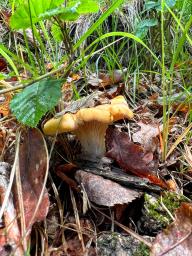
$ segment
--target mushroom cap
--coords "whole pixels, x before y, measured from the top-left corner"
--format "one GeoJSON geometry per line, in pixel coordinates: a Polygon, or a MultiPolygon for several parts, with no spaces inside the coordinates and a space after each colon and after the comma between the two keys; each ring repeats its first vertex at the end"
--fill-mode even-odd
{"type": "Polygon", "coordinates": [[[74,132],[81,126],[85,123],[95,121],[99,123],[108,124],[113,123],[111,122],[126,118],[130,119],[133,118],[133,113],[129,108],[127,103],[125,99],[122,95],[120,95],[111,100],[109,104],[98,105],[98,106],[91,108],[83,108],[78,111],[75,114],[69,113],[64,114],[62,117],[58,118],[53,118],[46,122],[43,128],[44,133],[48,135],[53,135],[65,132],[74,132]]]}
{"type": "Polygon", "coordinates": [[[44,133],[48,135],[53,135],[65,132],[70,132],[77,129],[77,125],[76,116],[72,114],[68,113],[66,113],[66,114],[59,118],[53,118],[47,121],[44,126],[43,129],[44,133]]]}

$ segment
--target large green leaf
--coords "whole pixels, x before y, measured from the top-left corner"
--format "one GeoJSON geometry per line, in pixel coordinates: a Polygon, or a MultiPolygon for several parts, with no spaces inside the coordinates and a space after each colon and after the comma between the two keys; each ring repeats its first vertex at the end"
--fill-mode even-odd
{"type": "Polygon", "coordinates": [[[14,13],[11,17],[10,24],[12,29],[14,29],[27,28],[31,26],[31,19],[33,23],[35,23],[40,20],[39,16],[48,11],[56,8],[60,6],[63,2],[63,0],[37,0],[23,0],[17,7],[15,12],[14,13]],[[29,4],[30,2],[30,6],[29,4]]]}
{"type": "Polygon", "coordinates": [[[58,16],[63,19],[67,21],[73,21],[77,19],[78,19],[79,15],[79,13],[77,11],[77,6],[73,6],[75,7],[60,7],[53,9],[47,11],[43,13],[38,16],[38,20],[42,20],[49,19],[54,16],[58,16]]]}
{"type": "Polygon", "coordinates": [[[67,4],[67,7],[72,7],[76,5],[77,5],[77,12],[80,14],[85,14],[89,13],[98,12],[99,10],[98,1],[94,0],[81,0],[77,1],[73,0],[69,0],[67,4]]]}
{"type": "Polygon", "coordinates": [[[61,89],[62,81],[60,80],[56,80],[51,79],[47,80],[42,80],[31,85],[31,86],[27,87],[21,92],[15,95],[11,101],[10,106],[12,112],[20,122],[31,127],[36,127],[38,123],[41,118],[45,113],[53,108],[57,104],[59,99],[61,96],[61,89]]]}
{"type": "Polygon", "coordinates": [[[58,16],[63,19],[67,21],[71,21],[76,20],[79,16],[80,14],[84,14],[98,11],[99,7],[97,3],[97,1],[91,0],[86,1],[84,0],[68,1],[68,3],[66,7],[62,5],[64,1],[62,0],[23,0],[21,4],[17,7],[15,13],[12,15],[10,23],[12,29],[21,29],[21,28],[25,29],[31,26],[31,22],[34,24],[42,20],[49,19],[54,16],[58,16]]]}

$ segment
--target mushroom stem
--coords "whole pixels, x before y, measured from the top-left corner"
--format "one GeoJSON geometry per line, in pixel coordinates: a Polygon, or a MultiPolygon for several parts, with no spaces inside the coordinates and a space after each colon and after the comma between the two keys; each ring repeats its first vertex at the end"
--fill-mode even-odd
{"type": "Polygon", "coordinates": [[[99,158],[103,157],[106,151],[105,144],[105,138],[106,130],[108,126],[108,124],[101,124],[100,122],[96,121],[91,121],[93,122],[88,122],[83,124],[79,129],[74,132],[81,144],[82,148],[82,156],[87,158],[85,159],[88,159],[95,160],[99,158]]]}

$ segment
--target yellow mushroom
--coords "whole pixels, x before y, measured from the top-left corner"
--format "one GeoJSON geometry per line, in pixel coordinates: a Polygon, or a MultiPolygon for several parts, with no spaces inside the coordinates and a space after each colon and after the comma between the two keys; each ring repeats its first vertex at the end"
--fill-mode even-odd
{"type": "Polygon", "coordinates": [[[71,132],[76,135],[80,142],[82,147],[82,153],[84,157],[95,160],[104,156],[106,150],[105,147],[105,136],[108,125],[113,123],[113,122],[124,118],[129,119],[133,118],[133,112],[129,108],[127,102],[123,96],[118,96],[110,101],[110,104],[99,105],[95,107],[87,108],[83,108],[78,111],[74,114],[70,113],[65,114],[59,118],[53,118],[46,122],[43,128],[44,133],[47,135],[53,135],[62,133],[67,132],[71,132]]]}

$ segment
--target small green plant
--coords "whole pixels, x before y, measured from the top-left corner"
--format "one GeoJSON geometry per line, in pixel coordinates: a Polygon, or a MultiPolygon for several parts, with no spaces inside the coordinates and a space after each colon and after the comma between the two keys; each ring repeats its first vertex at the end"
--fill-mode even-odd
{"type": "Polygon", "coordinates": [[[164,192],[163,195],[158,198],[156,198],[152,197],[147,194],[145,194],[145,202],[144,206],[147,214],[149,216],[155,220],[160,223],[164,226],[166,226],[172,222],[174,220],[171,218],[171,214],[173,217],[174,215],[175,210],[179,207],[182,202],[184,202],[188,201],[187,198],[182,195],[177,194],[173,192],[164,192]]]}

